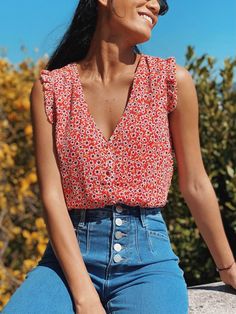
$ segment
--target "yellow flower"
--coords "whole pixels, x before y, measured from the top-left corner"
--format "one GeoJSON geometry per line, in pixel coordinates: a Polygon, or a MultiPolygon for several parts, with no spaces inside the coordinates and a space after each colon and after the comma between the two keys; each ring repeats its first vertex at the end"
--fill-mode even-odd
{"type": "Polygon", "coordinates": [[[33,134],[32,133],[32,125],[29,124],[24,128],[24,132],[26,136],[33,134]]]}
{"type": "Polygon", "coordinates": [[[31,233],[27,230],[23,230],[22,234],[24,238],[28,239],[29,238],[31,237],[31,233]]]}
{"type": "Polygon", "coordinates": [[[43,219],[44,218],[37,218],[35,222],[37,228],[40,229],[44,229],[45,227],[45,223],[43,219]]]}
{"type": "Polygon", "coordinates": [[[37,182],[37,178],[36,173],[33,172],[29,174],[28,177],[29,181],[32,183],[33,183],[37,182]]]}

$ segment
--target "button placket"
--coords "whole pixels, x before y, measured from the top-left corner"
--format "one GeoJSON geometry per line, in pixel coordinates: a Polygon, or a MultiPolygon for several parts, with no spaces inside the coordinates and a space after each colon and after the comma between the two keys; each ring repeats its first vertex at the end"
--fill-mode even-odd
{"type": "MultiPolygon", "coordinates": [[[[115,225],[119,227],[123,225],[124,221],[119,217],[116,217],[121,213],[122,213],[124,209],[119,205],[118,204],[115,208],[116,211],[115,216],[115,225]]],[[[121,254],[115,253],[113,257],[114,262],[117,263],[125,259],[120,255],[121,254]]],[[[113,246],[113,248],[115,252],[120,252],[123,248],[123,246],[119,243],[115,243],[113,246]]],[[[122,238],[124,234],[119,230],[116,230],[114,234],[116,239],[118,239],[118,240],[122,238]]]]}
{"type": "Polygon", "coordinates": [[[109,147],[107,147],[106,150],[106,156],[104,172],[104,178],[102,182],[103,185],[108,183],[109,182],[114,180],[114,162],[112,153],[109,147]]]}

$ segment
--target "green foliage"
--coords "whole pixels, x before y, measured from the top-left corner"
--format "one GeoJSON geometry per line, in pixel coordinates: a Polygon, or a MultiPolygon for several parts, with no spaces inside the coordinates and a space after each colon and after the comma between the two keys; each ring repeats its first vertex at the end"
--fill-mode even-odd
{"type": "MultiPolygon", "coordinates": [[[[232,249],[235,255],[236,247],[235,248],[236,239],[236,91],[233,87],[233,72],[236,65],[236,59],[232,60],[229,58],[224,61],[224,69],[220,69],[219,73],[221,79],[218,83],[214,68],[216,60],[204,53],[199,59],[194,54],[194,50],[192,46],[187,47],[185,68],[191,73],[196,87],[199,106],[199,125],[201,150],[205,168],[214,188],[219,204],[226,233],[232,249]]],[[[218,274],[215,270],[215,264],[204,241],[199,232],[186,204],[178,191],[178,185],[177,183],[178,175],[176,170],[175,172],[169,197],[169,202],[165,214],[170,229],[173,246],[181,260],[180,265],[184,268],[186,281],[190,285],[211,282],[219,280],[218,274]]],[[[176,160],[175,162],[175,169],[177,169],[176,160]]]]}

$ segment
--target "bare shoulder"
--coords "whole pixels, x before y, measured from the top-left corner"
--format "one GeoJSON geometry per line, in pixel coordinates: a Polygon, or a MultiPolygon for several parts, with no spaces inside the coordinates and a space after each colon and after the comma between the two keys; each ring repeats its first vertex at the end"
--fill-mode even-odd
{"type": "Polygon", "coordinates": [[[47,116],[45,110],[45,101],[44,96],[43,85],[40,79],[41,78],[36,78],[33,83],[31,89],[29,99],[30,97],[30,111],[32,120],[32,124],[35,125],[40,126],[38,127],[44,126],[44,131],[48,130],[49,133],[50,131],[50,124],[47,120],[47,116]]]}
{"type": "Polygon", "coordinates": [[[176,75],[177,83],[178,85],[182,85],[186,84],[193,83],[192,75],[190,73],[185,67],[178,64],[176,64],[176,75]]]}
{"type": "MultiPolygon", "coordinates": [[[[180,112],[184,114],[187,114],[188,110],[191,108],[195,110],[198,106],[197,93],[195,83],[193,78],[191,74],[185,67],[178,64],[176,64],[176,71],[177,93],[177,100],[178,104],[177,105],[176,112],[180,112]]],[[[174,111],[173,114],[174,116],[174,111]]]]}
{"type": "Polygon", "coordinates": [[[30,94],[30,98],[33,103],[36,98],[38,100],[39,98],[43,99],[43,88],[40,78],[37,78],[33,83],[30,94]]]}
{"type": "Polygon", "coordinates": [[[195,83],[192,76],[188,70],[184,67],[180,65],[176,65],[176,72],[177,90],[178,104],[179,110],[181,107],[185,109],[191,106],[191,107],[196,106],[197,108],[197,93],[195,83]]]}

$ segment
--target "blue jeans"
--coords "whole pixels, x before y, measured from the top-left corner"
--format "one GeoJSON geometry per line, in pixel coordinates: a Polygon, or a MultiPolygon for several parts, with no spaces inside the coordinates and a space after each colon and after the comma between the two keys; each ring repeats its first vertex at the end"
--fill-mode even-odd
{"type": "MultiPolygon", "coordinates": [[[[77,238],[88,272],[99,295],[102,303],[107,313],[111,314],[188,314],[188,293],[183,271],[179,265],[179,258],[174,252],[171,245],[168,230],[159,207],[146,208],[138,206],[130,206],[120,203],[115,205],[107,205],[102,208],[88,209],[71,209],[69,212],[77,238]]],[[[68,314],[75,313],[72,295],[49,240],[46,249],[40,261],[26,276],[25,280],[15,291],[3,310],[2,314],[68,314]]]]}

